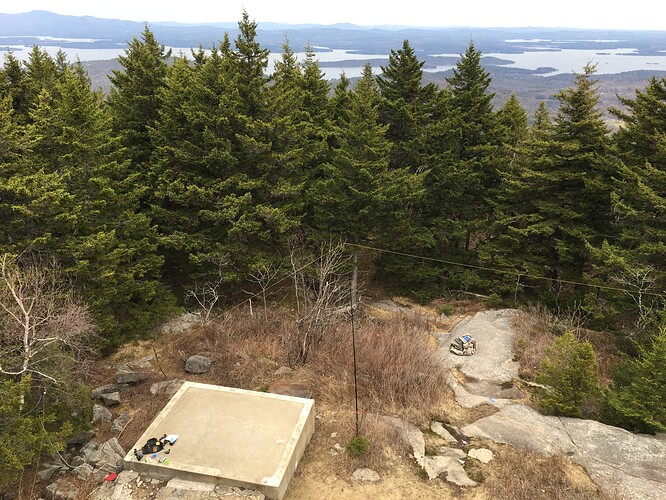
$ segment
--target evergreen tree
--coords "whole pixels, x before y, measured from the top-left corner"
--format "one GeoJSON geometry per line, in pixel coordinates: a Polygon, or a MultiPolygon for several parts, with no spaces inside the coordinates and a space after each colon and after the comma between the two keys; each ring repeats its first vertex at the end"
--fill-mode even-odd
{"type": "Polygon", "coordinates": [[[530,140],[521,159],[521,164],[505,185],[503,194],[505,209],[499,232],[503,235],[489,258],[496,264],[515,266],[518,272],[547,276],[554,279],[564,278],[580,281],[590,269],[591,249],[600,247],[604,239],[613,233],[612,179],[617,172],[617,164],[610,153],[605,126],[597,107],[598,95],[593,78],[594,68],[586,65],[583,73],[576,75],[574,86],[559,93],[560,108],[552,129],[535,135],[530,140]]]}
{"type": "Polygon", "coordinates": [[[239,33],[235,43],[236,50],[235,52],[237,85],[243,107],[241,111],[244,115],[254,118],[262,116],[266,109],[265,94],[267,80],[265,74],[268,62],[268,50],[262,48],[256,38],[257,34],[257,23],[250,20],[248,13],[244,10],[242,20],[238,22],[239,33]]]}
{"type": "Polygon", "coordinates": [[[503,129],[504,143],[510,148],[513,158],[516,154],[516,148],[527,138],[528,132],[528,122],[526,113],[515,94],[516,93],[512,93],[501,109],[497,112],[497,117],[503,129]]]}
{"type": "Polygon", "coordinates": [[[154,197],[153,216],[160,229],[162,250],[166,259],[170,282],[184,281],[183,285],[187,286],[200,279],[214,279],[219,267],[224,268],[227,263],[227,235],[229,215],[225,215],[225,199],[232,194],[232,179],[238,165],[232,151],[233,128],[240,100],[228,73],[232,65],[226,40],[219,49],[214,49],[209,56],[202,57],[193,69],[185,58],[176,58],[160,96],[162,104],[159,123],[151,136],[156,147],[153,161],[158,185],[154,197]]]}
{"type": "Polygon", "coordinates": [[[663,154],[664,131],[666,130],[666,78],[658,79],[652,76],[644,90],[637,90],[633,99],[618,96],[625,110],[611,108],[611,112],[622,121],[622,125],[614,137],[620,156],[625,163],[633,167],[643,166],[647,161],[656,168],[666,172],[666,158],[663,154]]]}
{"type": "Polygon", "coordinates": [[[366,241],[371,238],[379,244],[395,244],[411,234],[409,205],[422,196],[423,175],[410,173],[409,168],[389,169],[390,142],[386,138],[387,127],[379,122],[379,96],[370,66],[366,65],[361,79],[350,96],[350,106],[348,114],[342,121],[337,129],[337,147],[334,151],[331,162],[323,166],[320,176],[313,184],[307,195],[315,200],[314,225],[320,233],[355,243],[366,241]]]}
{"type": "Polygon", "coordinates": [[[666,362],[666,329],[661,328],[648,347],[639,347],[639,357],[634,359],[628,357],[618,365],[615,372],[614,382],[609,392],[609,406],[619,415],[621,424],[636,432],[666,432],[666,362]]]}
{"type": "MultiPolygon", "coordinates": [[[[132,38],[124,55],[117,58],[123,70],[114,70],[110,78],[112,85],[108,99],[111,111],[113,132],[120,138],[123,157],[131,162],[133,170],[147,176],[147,165],[152,152],[149,131],[155,126],[159,111],[159,89],[164,86],[168,67],[166,62],[172,53],[158,42],[146,24],[140,38],[132,38]]],[[[148,179],[141,179],[141,188],[147,191],[149,183],[148,179]]]]}
{"type": "Polygon", "coordinates": [[[547,132],[551,128],[552,122],[550,115],[543,101],[541,101],[537,109],[534,113],[534,117],[532,127],[531,125],[530,132],[533,134],[538,134],[547,132]]]}
{"type": "MultiPolygon", "coordinates": [[[[453,71],[453,76],[447,79],[448,87],[439,94],[435,111],[436,122],[433,133],[433,141],[436,146],[432,162],[432,167],[426,181],[428,196],[424,217],[436,240],[435,245],[429,252],[435,257],[471,263],[476,262],[478,247],[493,238],[492,225],[496,215],[496,197],[501,185],[507,161],[506,151],[502,143],[502,130],[491,103],[493,96],[488,90],[491,81],[490,77],[480,64],[481,54],[471,41],[466,51],[461,57],[453,71]]],[[[467,290],[478,279],[470,270],[463,273],[453,268],[445,277],[446,285],[467,290]]],[[[443,274],[436,266],[432,272],[443,274]]]]}
{"type": "Polygon", "coordinates": [[[0,380],[0,450],[0,462],[3,466],[3,473],[0,477],[0,492],[10,486],[19,479],[24,470],[28,466],[41,455],[61,451],[66,447],[64,440],[71,435],[72,427],[66,424],[55,430],[48,430],[54,421],[54,417],[50,414],[46,415],[31,411],[31,407],[24,401],[24,396],[29,390],[32,381],[29,376],[20,381],[0,380]]]}
{"type": "Polygon", "coordinates": [[[552,346],[548,348],[546,356],[536,378],[537,382],[545,385],[549,388],[541,392],[539,402],[541,407],[546,413],[561,416],[584,418],[596,415],[601,395],[599,385],[597,360],[591,344],[586,341],[580,343],[570,331],[555,340],[552,346]]]}
{"type": "MultiPolygon", "coordinates": [[[[64,267],[76,277],[77,285],[94,313],[104,347],[116,345],[121,339],[147,332],[170,302],[167,294],[159,282],[161,260],[156,254],[156,236],[145,215],[138,214],[137,199],[134,195],[134,178],[125,171],[127,164],[115,160],[116,143],[111,139],[110,121],[101,92],[91,92],[89,77],[80,65],[67,69],[55,84],[53,97],[44,89],[38,104],[31,114],[33,122],[26,131],[31,148],[26,155],[26,163],[32,171],[25,179],[33,184],[43,179],[48,181],[48,188],[59,187],[50,194],[47,213],[39,212],[40,223],[30,226],[31,237],[24,233],[21,244],[46,248],[57,256],[64,267]]],[[[43,203],[45,194],[33,191],[24,191],[31,200],[28,205],[43,203]]],[[[22,179],[15,177],[14,182],[19,183],[22,179]]]]}
{"type": "Polygon", "coordinates": [[[436,92],[433,83],[423,86],[422,81],[424,61],[419,61],[408,41],[404,40],[401,49],[390,51],[388,65],[382,68],[383,75],[377,78],[381,96],[380,114],[382,122],[388,125],[387,137],[392,143],[390,168],[410,167],[413,172],[421,171],[426,168],[428,152],[428,125],[431,121],[431,106],[436,92]]]}
{"type": "Polygon", "coordinates": [[[637,90],[635,99],[621,99],[627,111],[612,110],[624,122],[613,138],[613,142],[618,155],[623,163],[614,180],[612,198],[614,219],[613,224],[617,237],[605,242],[602,248],[594,252],[596,272],[613,286],[620,286],[629,290],[626,295],[611,293],[606,294],[613,302],[615,310],[623,314],[629,312],[635,319],[629,335],[644,336],[658,308],[658,301],[647,293],[663,290],[666,285],[666,249],[663,244],[666,234],[666,139],[664,135],[666,128],[666,79],[659,80],[651,78],[645,90],[637,90]]]}
{"type": "Polygon", "coordinates": [[[13,120],[19,123],[26,123],[28,119],[28,112],[30,105],[30,100],[28,90],[28,84],[24,68],[21,66],[21,62],[10,51],[5,54],[3,67],[0,71],[0,97],[10,96],[11,102],[14,113],[13,120]]]}

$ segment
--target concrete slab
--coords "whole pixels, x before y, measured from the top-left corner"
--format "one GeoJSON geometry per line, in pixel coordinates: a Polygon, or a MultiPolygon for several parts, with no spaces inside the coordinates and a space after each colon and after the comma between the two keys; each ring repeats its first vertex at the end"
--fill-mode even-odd
{"type": "Polygon", "coordinates": [[[147,456],[138,462],[132,450],[125,457],[125,467],[161,480],[178,479],[197,481],[254,489],[273,499],[281,499],[314,431],[314,400],[190,382],[185,382],[140,438],[133,448],[139,449],[152,437],[161,437],[165,434],[178,434],[179,438],[166,455],[164,450],[155,457],[147,456]],[[160,463],[160,459],[168,459],[168,463],[160,463]]]}

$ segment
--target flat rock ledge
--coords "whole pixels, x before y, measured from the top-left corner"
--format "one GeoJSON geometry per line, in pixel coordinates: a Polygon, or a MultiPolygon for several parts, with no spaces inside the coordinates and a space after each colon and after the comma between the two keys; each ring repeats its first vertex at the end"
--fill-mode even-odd
{"type": "Polygon", "coordinates": [[[666,498],[666,441],[663,436],[637,435],[622,429],[590,420],[544,416],[527,406],[516,403],[502,408],[499,412],[466,426],[461,430],[468,436],[506,443],[547,455],[563,454],[586,469],[591,478],[603,492],[611,496],[619,494],[623,497],[635,499],[658,500],[666,498]]]}

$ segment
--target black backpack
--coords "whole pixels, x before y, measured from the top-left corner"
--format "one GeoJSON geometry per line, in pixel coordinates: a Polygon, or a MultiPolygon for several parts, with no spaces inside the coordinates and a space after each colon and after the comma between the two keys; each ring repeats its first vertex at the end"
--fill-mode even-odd
{"type": "Polygon", "coordinates": [[[164,441],[156,438],[150,438],[142,448],[142,453],[145,455],[156,453],[163,450],[164,446],[164,441]]]}

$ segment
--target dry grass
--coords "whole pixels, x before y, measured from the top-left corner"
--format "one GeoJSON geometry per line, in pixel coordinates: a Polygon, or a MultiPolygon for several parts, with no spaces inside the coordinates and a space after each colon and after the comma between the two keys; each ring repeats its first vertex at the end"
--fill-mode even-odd
{"type": "Polygon", "coordinates": [[[548,457],[511,446],[492,443],[490,446],[496,455],[495,459],[486,466],[479,465],[477,474],[483,475],[483,489],[492,499],[529,500],[541,499],[546,500],[556,499],[561,500],[588,500],[604,498],[580,466],[575,465],[561,455],[548,457]]]}
{"type": "Polygon", "coordinates": [[[522,311],[513,317],[513,325],[516,332],[513,342],[513,347],[515,358],[520,364],[519,373],[521,377],[527,380],[533,380],[546,354],[546,350],[552,343],[555,337],[554,327],[557,318],[543,307],[531,307],[526,311],[522,311]]]}
{"type": "MultiPolygon", "coordinates": [[[[428,326],[425,321],[412,318],[399,318],[392,320],[361,320],[356,327],[356,351],[359,397],[366,411],[397,415],[416,422],[426,422],[433,405],[437,404],[445,395],[445,374],[438,361],[435,347],[431,344],[427,332],[428,326]]],[[[349,406],[354,402],[354,379],[351,328],[349,324],[342,323],[327,333],[308,366],[312,385],[318,397],[328,403],[349,406]]]]}

